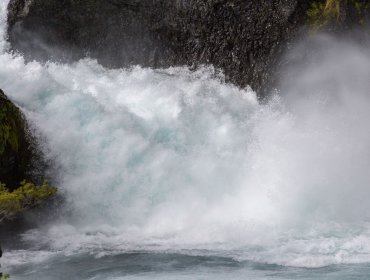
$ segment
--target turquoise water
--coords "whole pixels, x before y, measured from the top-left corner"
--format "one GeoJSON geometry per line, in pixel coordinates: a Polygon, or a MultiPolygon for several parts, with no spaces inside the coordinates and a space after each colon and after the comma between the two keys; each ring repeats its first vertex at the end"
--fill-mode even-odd
{"type": "Polygon", "coordinates": [[[240,262],[228,257],[210,256],[197,256],[169,253],[137,252],[132,252],[120,255],[103,257],[98,259],[88,255],[84,255],[67,257],[57,257],[49,259],[41,264],[37,265],[21,265],[14,270],[15,279],[277,279],[302,279],[306,280],[313,279],[337,280],[364,279],[369,279],[370,271],[370,264],[356,265],[331,265],[326,267],[316,268],[298,268],[250,262],[240,262]]]}
{"type": "MultiPolygon", "coordinates": [[[[0,40],[0,87],[23,111],[50,165],[51,180],[59,189],[63,204],[51,211],[53,215],[32,215],[33,227],[12,238],[1,240],[6,250],[2,262],[2,269],[12,275],[12,279],[330,279],[368,279],[370,275],[370,207],[368,201],[370,194],[370,127],[368,123],[370,116],[370,53],[366,47],[320,35],[309,45],[299,45],[289,53],[291,65],[282,72],[281,91],[262,103],[250,87],[241,89],[224,81],[224,77],[211,66],[203,66],[195,71],[182,67],[155,70],[138,67],[111,70],[104,68],[94,60],[87,58],[71,64],[26,62],[21,54],[9,54],[6,40],[0,40]]],[[[0,1],[0,35],[4,39],[6,1],[0,1]]]]}

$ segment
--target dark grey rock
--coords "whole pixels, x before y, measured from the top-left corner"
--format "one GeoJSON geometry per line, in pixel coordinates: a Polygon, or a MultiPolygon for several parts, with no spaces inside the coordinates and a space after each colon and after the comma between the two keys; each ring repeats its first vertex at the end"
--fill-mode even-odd
{"type": "Polygon", "coordinates": [[[249,84],[257,90],[269,82],[269,75],[277,62],[277,58],[292,34],[303,25],[308,4],[298,0],[266,0],[256,1],[234,0],[67,0],[11,0],[8,7],[9,39],[14,50],[24,53],[28,57],[42,60],[53,59],[73,60],[86,56],[97,58],[100,63],[109,67],[119,67],[137,64],[152,67],[164,67],[178,65],[196,66],[200,64],[209,63],[224,70],[228,80],[242,86],[249,84]]]}
{"type": "MultiPolygon", "coordinates": [[[[182,65],[196,66],[200,64],[212,64],[225,71],[227,80],[242,86],[250,85],[262,94],[273,85],[278,72],[281,55],[300,31],[304,32],[306,28],[307,12],[313,0],[261,0],[257,1],[239,0],[46,0],[11,0],[8,7],[9,39],[13,49],[23,53],[27,58],[43,60],[53,59],[62,60],[74,60],[86,56],[97,58],[100,63],[109,67],[120,67],[138,64],[151,67],[164,67],[182,65]]],[[[342,22],[349,19],[348,13],[346,8],[341,18],[342,22]]]]}
{"type": "Polygon", "coordinates": [[[9,100],[0,88],[0,181],[5,184],[11,189],[16,188],[23,179],[34,179],[39,180],[40,175],[36,167],[40,167],[41,160],[39,160],[41,154],[38,151],[37,145],[35,140],[30,133],[29,128],[25,119],[18,107],[9,100]]]}

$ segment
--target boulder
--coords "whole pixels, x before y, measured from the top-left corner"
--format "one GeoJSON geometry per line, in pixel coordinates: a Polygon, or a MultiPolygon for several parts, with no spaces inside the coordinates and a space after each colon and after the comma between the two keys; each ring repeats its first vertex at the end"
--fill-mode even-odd
{"type": "Polygon", "coordinates": [[[5,95],[1,89],[0,91],[0,181],[4,183],[11,188],[18,186],[20,182],[28,177],[31,169],[31,160],[32,156],[30,140],[27,131],[27,124],[21,112],[5,95]]]}

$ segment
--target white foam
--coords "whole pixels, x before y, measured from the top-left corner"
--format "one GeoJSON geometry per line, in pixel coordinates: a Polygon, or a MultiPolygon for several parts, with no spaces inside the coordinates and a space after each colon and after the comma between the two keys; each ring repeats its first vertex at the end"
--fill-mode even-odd
{"type": "Polygon", "coordinates": [[[59,191],[66,196],[66,205],[74,215],[52,223],[39,230],[26,233],[23,240],[46,246],[53,252],[74,253],[95,252],[99,255],[138,249],[173,250],[205,249],[230,254],[237,258],[297,266],[320,266],[335,263],[370,262],[369,206],[367,200],[369,196],[370,128],[366,123],[370,116],[369,85],[365,73],[370,73],[370,60],[367,52],[343,43],[328,44],[334,55],[325,55],[319,62],[297,72],[293,82],[289,82],[282,98],[276,97],[266,104],[259,104],[251,89],[241,89],[223,82],[211,66],[193,72],[186,68],[156,70],[140,68],[108,70],[89,58],[70,65],[50,63],[43,65],[36,62],[25,63],[23,58],[3,52],[0,56],[0,86],[22,109],[41,135],[46,156],[58,162],[59,191]],[[327,96],[330,102],[323,101],[322,96],[327,96]]]}

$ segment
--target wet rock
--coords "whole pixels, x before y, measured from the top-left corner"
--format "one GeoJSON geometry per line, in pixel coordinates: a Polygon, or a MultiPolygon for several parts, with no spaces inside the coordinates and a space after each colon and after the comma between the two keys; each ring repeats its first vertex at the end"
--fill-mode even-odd
{"type": "Polygon", "coordinates": [[[31,160],[32,156],[30,138],[27,132],[27,125],[23,116],[19,109],[6,97],[2,90],[0,90],[0,181],[11,187],[19,186],[19,182],[29,176],[31,165],[31,160]]]}
{"type": "MultiPolygon", "coordinates": [[[[290,42],[301,32],[306,31],[307,12],[313,2],[323,2],[323,0],[265,0],[257,1],[235,0],[64,0],[11,0],[8,7],[9,39],[13,49],[23,53],[27,58],[43,60],[54,59],[68,61],[87,56],[98,59],[100,63],[108,67],[119,67],[137,64],[149,67],[164,67],[182,65],[196,66],[200,64],[212,64],[224,70],[227,80],[242,86],[250,85],[262,95],[270,89],[279,73],[280,56],[290,42]]],[[[345,9],[344,13],[348,19],[350,13],[345,9]]]]}
{"type": "Polygon", "coordinates": [[[269,0],[255,1],[233,0],[144,0],[140,1],[128,0],[11,0],[9,4],[9,39],[14,50],[24,53],[27,57],[42,60],[52,59],[73,60],[86,56],[97,58],[99,62],[108,67],[120,67],[135,64],[152,67],[165,67],[177,65],[188,65],[195,66],[205,63],[210,63],[224,70],[228,80],[242,86],[249,84],[259,90],[267,81],[270,73],[283,46],[282,42],[287,42],[294,30],[301,26],[307,8],[305,4],[298,4],[299,0],[269,0]]]}

